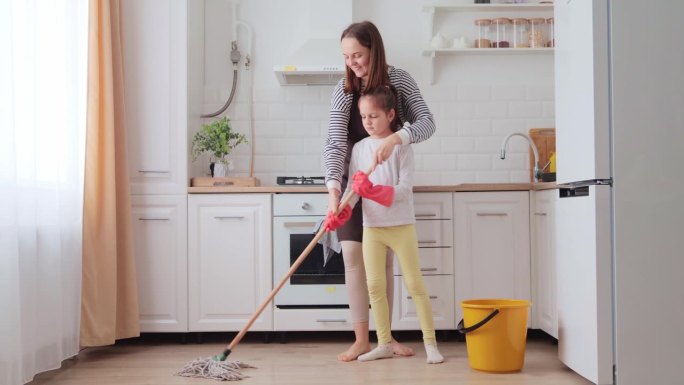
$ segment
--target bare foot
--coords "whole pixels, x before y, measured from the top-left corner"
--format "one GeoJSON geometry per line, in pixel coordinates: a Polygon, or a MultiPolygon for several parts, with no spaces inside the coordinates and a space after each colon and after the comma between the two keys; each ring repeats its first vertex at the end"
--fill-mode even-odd
{"type": "Polygon", "coordinates": [[[391,342],[392,348],[394,354],[400,356],[412,356],[414,355],[414,351],[409,347],[402,344],[393,338],[391,342]]]}
{"type": "Polygon", "coordinates": [[[344,362],[348,362],[353,361],[357,359],[359,355],[369,352],[371,349],[370,343],[366,342],[364,343],[356,342],[345,351],[337,356],[338,360],[344,362]]]}

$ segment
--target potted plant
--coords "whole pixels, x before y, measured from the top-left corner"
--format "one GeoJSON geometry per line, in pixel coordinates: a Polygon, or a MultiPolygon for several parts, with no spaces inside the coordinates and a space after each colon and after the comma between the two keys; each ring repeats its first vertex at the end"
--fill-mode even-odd
{"type": "Polygon", "coordinates": [[[235,147],[242,143],[248,143],[245,135],[233,131],[230,124],[230,120],[226,117],[224,117],[207,124],[203,124],[201,130],[194,135],[192,142],[192,154],[194,162],[202,153],[211,153],[211,169],[213,177],[221,177],[226,176],[231,161],[227,157],[235,147]]]}

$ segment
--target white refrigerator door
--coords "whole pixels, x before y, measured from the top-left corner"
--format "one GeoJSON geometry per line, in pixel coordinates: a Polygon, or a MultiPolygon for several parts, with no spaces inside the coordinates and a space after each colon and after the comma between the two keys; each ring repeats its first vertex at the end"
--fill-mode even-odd
{"type": "Polygon", "coordinates": [[[607,2],[603,0],[571,0],[569,1],[556,1],[554,5],[555,21],[555,102],[557,178],[558,184],[593,179],[610,179],[610,137],[609,126],[608,29],[607,2]]]}
{"type": "Polygon", "coordinates": [[[681,195],[684,190],[684,150],[684,47],[681,40],[684,35],[684,2],[677,1],[611,0],[611,47],[614,59],[612,63],[614,154],[616,347],[617,383],[622,385],[663,384],[683,384],[684,350],[684,206],[681,195]],[[648,28],[634,28],[645,23],[653,26],[648,28]]]}
{"type": "Polygon", "coordinates": [[[560,360],[573,370],[596,384],[613,384],[612,323],[611,222],[610,218],[611,190],[610,186],[588,186],[588,196],[562,197],[557,201],[556,212],[557,299],[558,333],[558,347],[560,360]]]}

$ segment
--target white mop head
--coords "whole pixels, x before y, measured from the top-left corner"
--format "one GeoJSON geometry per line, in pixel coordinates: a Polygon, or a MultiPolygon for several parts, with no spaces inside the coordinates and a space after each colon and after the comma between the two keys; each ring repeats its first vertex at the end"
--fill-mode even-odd
{"type": "Polygon", "coordinates": [[[238,370],[244,368],[254,368],[254,366],[238,361],[228,362],[230,361],[216,361],[211,358],[198,358],[188,364],[179,372],[175,375],[187,377],[207,378],[222,381],[230,381],[241,380],[246,377],[238,370]]]}

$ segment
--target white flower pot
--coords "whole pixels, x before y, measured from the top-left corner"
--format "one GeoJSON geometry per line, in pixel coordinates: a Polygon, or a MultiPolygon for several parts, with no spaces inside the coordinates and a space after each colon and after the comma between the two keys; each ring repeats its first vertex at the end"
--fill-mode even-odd
{"type": "Polygon", "coordinates": [[[232,169],[230,161],[225,161],[227,162],[216,162],[214,163],[213,172],[213,177],[224,177],[228,176],[230,170],[232,169]]]}

